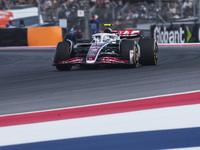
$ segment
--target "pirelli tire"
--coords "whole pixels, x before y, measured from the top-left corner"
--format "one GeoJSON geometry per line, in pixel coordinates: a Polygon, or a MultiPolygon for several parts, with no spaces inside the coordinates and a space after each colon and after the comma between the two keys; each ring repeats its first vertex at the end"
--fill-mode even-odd
{"type": "Polygon", "coordinates": [[[66,71],[70,70],[72,66],[69,64],[60,64],[59,62],[68,60],[69,58],[70,60],[70,49],[71,43],[68,41],[62,41],[64,42],[59,42],[57,45],[55,55],[55,65],[57,69],[57,70],[62,71],[66,71]]]}
{"type": "MultiPolygon", "coordinates": [[[[134,54],[135,56],[139,54],[138,53],[135,41],[134,40],[124,39],[126,40],[122,40],[120,44],[120,47],[121,59],[124,60],[130,61],[130,50],[134,50],[134,54]]],[[[134,57],[133,64],[129,64],[128,67],[137,67],[138,65],[138,61],[137,63],[136,57],[134,57]]]]}
{"type": "Polygon", "coordinates": [[[158,48],[156,40],[155,40],[152,38],[144,38],[139,40],[140,52],[140,63],[143,65],[157,65],[158,57],[158,48]]]}

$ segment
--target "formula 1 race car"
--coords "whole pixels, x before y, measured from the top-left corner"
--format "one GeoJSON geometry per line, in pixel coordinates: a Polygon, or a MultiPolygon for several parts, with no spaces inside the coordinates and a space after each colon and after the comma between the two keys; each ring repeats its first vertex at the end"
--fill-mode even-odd
{"type": "Polygon", "coordinates": [[[79,65],[83,66],[84,65],[88,65],[93,66],[111,64],[120,64],[124,66],[133,67],[138,67],[141,65],[156,65],[158,58],[158,49],[157,42],[152,38],[148,38],[144,36],[140,30],[114,30],[107,28],[101,33],[94,34],[92,37],[92,41],[88,43],[84,43],[84,42],[73,45],[75,44],[72,41],[68,40],[58,43],[55,53],[53,62],[53,66],[56,66],[57,70],[62,71],[71,70],[72,66],[79,65]]]}

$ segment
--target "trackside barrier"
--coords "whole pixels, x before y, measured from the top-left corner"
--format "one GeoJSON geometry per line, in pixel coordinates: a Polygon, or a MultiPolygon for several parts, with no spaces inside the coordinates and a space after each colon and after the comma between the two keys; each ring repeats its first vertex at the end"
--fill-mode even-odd
{"type": "Polygon", "coordinates": [[[53,26],[55,27],[38,27],[20,28],[1,28],[0,31],[0,46],[56,46],[58,42],[62,41],[62,28],[58,26],[53,26]]]}
{"type": "Polygon", "coordinates": [[[151,37],[152,37],[157,40],[158,43],[191,43],[200,42],[200,24],[193,23],[191,24],[178,24],[154,25],[151,26],[151,37]]]}
{"type": "Polygon", "coordinates": [[[27,28],[1,28],[0,31],[0,46],[28,46],[27,39],[27,28]]]}
{"type": "Polygon", "coordinates": [[[57,45],[58,42],[62,41],[62,28],[58,26],[54,26],[56,27],[29,27],[28,29],[28,33],[27,37],[28,41],[28,46],[53,46],[57,45]]]}

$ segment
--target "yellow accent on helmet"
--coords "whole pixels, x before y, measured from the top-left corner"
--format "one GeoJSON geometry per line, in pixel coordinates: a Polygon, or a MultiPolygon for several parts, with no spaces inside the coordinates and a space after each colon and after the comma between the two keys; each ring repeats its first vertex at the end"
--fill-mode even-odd
{"type": "Polygon", "coordinates": [[[114,25],[113,24],[104,24],[105,27],[109,27],[114,25]]]}

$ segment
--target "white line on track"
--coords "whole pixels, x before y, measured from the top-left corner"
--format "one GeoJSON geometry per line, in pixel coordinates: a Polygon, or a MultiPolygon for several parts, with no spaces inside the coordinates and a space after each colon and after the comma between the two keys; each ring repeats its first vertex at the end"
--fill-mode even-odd
{"type": "Polygon", "coordinates": [[[34,113],[38,113],[52,111],[57,111],[65,109],[70,109],[79,108],[91,106],[95,106],[109,104],[117,103],[121,102],[125,102],[132,101],[141,100],[153,98],[164,97],[170,96],[177,95],[187,94],[200,92],[200,90],[194,90],[196,91],[191,91],[176,93],[161,95],[154,96],[148,97],[139,98],[133,99],[122,100],[109,102],[103,103],[91,104],[78,106],[70,107],[59,108],[53,109],[44,110],[36,111],[26,112],[20,113],[8,114],[4,115],[0,115],[0,117],[3,117],[13,115],[20,115],[34,113]]]}
{"type": "Polygon", "coordinates": [[[43,50],[51,48],[56,48],[56,46],[24,46],[18,47],[12,46],[14,47],[0,47],[0,50],[16,50],[29,49],[45,49],[43,50]]]}
{"type": "Polygon", "coordinates": [[[170,46],[168,47],[173,46],[200,46],[200,43],[158,43],[158,46],[170,46]]]}
{"type": "Polygon", "coordinates": [[[190,147],[188,148],[182,148],[170,149],[162,149],[165,150],[200,150],[200,147],[190,147]]]}

